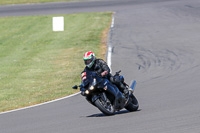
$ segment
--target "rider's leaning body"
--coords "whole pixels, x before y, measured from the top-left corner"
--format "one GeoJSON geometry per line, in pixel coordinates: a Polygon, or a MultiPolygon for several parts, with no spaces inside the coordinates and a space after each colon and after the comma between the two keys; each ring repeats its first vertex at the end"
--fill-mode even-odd
{"type": "Polygon", "coordinates": [[[128,89],[125,84],[120,81],[117,81],[117,78],[115,78],[111,75],[110,70],[110,69],[105,61],[101,59],[96,59],[95,54],[91,51],[84,53],[83,59],[85,63],[86,67],[85,68],[81,74],[87,71],[87,70],[91,71],[95,71],[98,75],[100,75],[104,78],[106,78],[113,83],[117,85],[120,90],[125,93],[128,93],[128,89]]]}

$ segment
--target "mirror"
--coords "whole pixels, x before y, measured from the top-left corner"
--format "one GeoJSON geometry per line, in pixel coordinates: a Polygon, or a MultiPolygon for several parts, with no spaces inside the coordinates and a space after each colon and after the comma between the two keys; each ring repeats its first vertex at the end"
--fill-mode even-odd
{"type": "Polygon", "coordinates": [[[76,89],[79,87],[76,85],[71,88],[76,89]]]}

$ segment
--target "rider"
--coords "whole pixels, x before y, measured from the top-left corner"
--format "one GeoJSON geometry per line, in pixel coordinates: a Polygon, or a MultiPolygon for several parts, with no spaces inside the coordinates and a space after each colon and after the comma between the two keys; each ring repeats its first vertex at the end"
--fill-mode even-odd
{"type": "Polygon", "coordinates": [[[118,86],[119,89],[126,94],[129,92],[127,87],[125,86],[127,86],[124,81],[120,82],[122,81],[118,80],[120,78],[116,78],[111,75],[110,70],[110,69],[105,61],[101,59],[96,59],[95,54],[91,51],[84,53],[83,59],[85,63],[86,66],[83,72],[82,73],[86,71],[87,70],[94,71],[98,74],[102,76],[104,78],[106,78],[113,83],[118,86]]]}

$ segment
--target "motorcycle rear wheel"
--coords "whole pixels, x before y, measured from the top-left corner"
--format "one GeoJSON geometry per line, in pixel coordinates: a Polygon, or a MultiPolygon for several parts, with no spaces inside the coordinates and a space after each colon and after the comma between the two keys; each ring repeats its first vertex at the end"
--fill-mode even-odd
{"type": "Polygon", "coordinates": [[[131,112],[136,111],[138,110],[139,106],[138,100],[136,98],[132,93],[129,98],[130,98],[129,101],[130,99],[128,106],[127,104],[125,108],[129,111],[131,112]]]}
{"type": "Polygon", "coordinates": [[[106,102],[100,98],[96,100],[95,103],[95,104],[100,111],[106,115],[114,115],[115,111],[115,110],[109,99],[108,98],[106,102]]]}

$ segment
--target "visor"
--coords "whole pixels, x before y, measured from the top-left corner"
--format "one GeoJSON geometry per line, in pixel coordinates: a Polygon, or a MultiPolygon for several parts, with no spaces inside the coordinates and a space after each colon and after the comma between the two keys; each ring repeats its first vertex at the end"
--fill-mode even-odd
{"type": "Polygon", "coordinates": [[[92,59],[87,59],[89,60],[85,60],[85,65],[89,65],[92,61],[92,59]]]}

